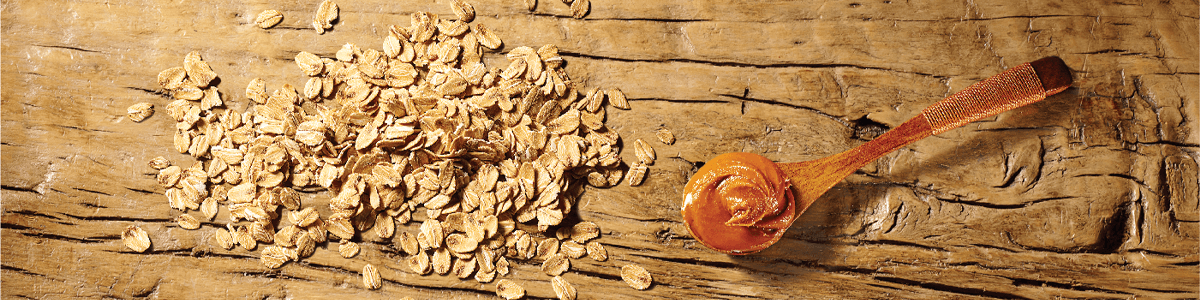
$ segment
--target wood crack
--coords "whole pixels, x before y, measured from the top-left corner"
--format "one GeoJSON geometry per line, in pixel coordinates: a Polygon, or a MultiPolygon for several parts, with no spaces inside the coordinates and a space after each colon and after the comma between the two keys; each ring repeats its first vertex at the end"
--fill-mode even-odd
{"type": "Polygon", "coordinates": [[[32,188],[21,187],[8,185],[0,185],[0,190],[7,190],[17,192],[24,192],[37,194],[42,195],[42,193],[37,191],[32,188]]]}
{"type": "Polygon", "coordinates": [[[38,47],[62,49],[83,52],[92,53],[104,53],[99,51],[75,47],[68,46],[52,45],[32,44],[32,46],[38,47]]]}
{"type": "Polygon", "coordinates": [[[142,218],[119,216],[79,216],[60,212],[60,214],[76,219],[88,221],[108,221],[131,222],[161,223],[172,222],[172,219],[166,218],[142,218]]]}
{"type": "Polygon", "coordinates": [[[46,275],[37,273],[30,271],[17,267],[8,265],[4,265],[0,264],[0,270],[6,270],[15,272],[20,273],[25,275],[41,277],[47,277],[46,275]]]}
{"type": "Polygon", "coordinates": [[[149,195],[155,194],[159,194],[156,192],[142,189],[127,187],[125,187],[125,189],[136,192],[149,195]]]}
{"type": "Polygon", "coordinates": [[[1030,200],[1017,204],[999,204],[976,201],[962,200],[943,198],[938,198],[938,200],[945,202],[994,209],[1016,209],[1029,207],[1035,204],[1051,201],[1071,199],[1075,199],[1079,197],[1065,196],[1061,196],[1057,197],[1049,197],[1030,200]]]}
{"type": "Polygon", "coordinates": [[[173,100],[169,94],[166,91],[154,89],[150,89],[135,87],[126,86],[122,88],[139,91],[146,93],[155,95],[164,98],[173,100]]]}
{"type": "Polygon", "coordinates": [[[842,125],[853,130],[858,130],[855,126],[844,120],[839,116],[832,115],[815,108],[776,101],[763,99],[759,99],[743,96],[728,94],[716,94],[718,95],[732,98],[744,101],[770,105],[774,105],[811,112],[837,122],[842,125]]]}
{"type": "Polygon", "coordinates": [[[924,282],[896,277],[880,276],[876,276],[874,279],[882,281],[933,290],[956,294],[1005,299],[1032,299],[1014,294],[973,288],[953,286],[939,283],[924,282]]]}
{"type": "Polygon", "coordinates": [[[69,129],[88,132],[111,133],[115,133],[112,131],[105,130],[99,129],[94,129],[84,128],[77,126],[68,125],[54,124],[49,124],[52,126],[58,127],[60,128],[69,129]]]}
{"type": "Polygon", "coordinates": [[[600,60],[638,63],[642,62],[657,63],[684,63],[699,64],[723,67],[756,68],[796,68],[829,69],[845,68],[880,71],[911,74],[931,77],[939,79],[946,79],[950,77],[938,75],[928,73],[908,71],[903,71],[881,67],[865,66],[850,64],[822,63],[764,63],[760,64],[728,61],[718,61],[678,58],[650,59],[641,59],[601,56],[560,50],[561,56],[600,60]]]}
{"type": "Polygon", "coordinates": [[[79,191],[96,194],[107,196],[113,196],[112,194],[100,191],[91,190],[82,188],[73,187],[72,189],[79,191]]]}
{"type": "Polygon", "coordinates": [[[570,21],[643,21],[647,22],[670,23],[704,22],[715,21],[711,19],[676,19],[654,18],[592,18],[576,19],[571,15],[563,15],[533,12],[528,14],[531,15],[541,17],[546,17],[570,21]]]}
{"type": "Polygon", "coordinates": [[[1072,284],[1049,281],[1004,277],[1012,280],[1014,286],[1040,286],[1079,291],[1092,292],[1099,292],[1111,294],[1132,295],[1131,293],[1124,292],[1113,290],[1098,288],[1080,284],[1072,284]]]}

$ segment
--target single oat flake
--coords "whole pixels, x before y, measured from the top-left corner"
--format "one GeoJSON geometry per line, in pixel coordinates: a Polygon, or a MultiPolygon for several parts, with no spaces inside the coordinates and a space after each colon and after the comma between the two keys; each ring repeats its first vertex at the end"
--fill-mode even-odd
{"type": "Polygon", "coordinates": [[[283,17],[282,13],[276,10],[265,10],[258,15],[255,21],[256,25],[263,29],[266,29],[274,27],[282,21],[283,17]]]}
{"type": "Polygon", "coordinates": [[[623,280],[631,287],[638,290],[644,290],[650,287],[652,280],[650,273],[640,266],[630,264],[632,265],[626,265],[622,267],[620,274],[623,280]]]}
{"type": "Polygon", "coordinates": [[[357,255],[360,251],[360,247],[357,243],[346,240],[342,240],[339,242],[339,246],[338,250],[340,255],[345,258],[351,258],[357,255]]]}
{"type": "Polygon", "coordinates": [[[129,225],[122,234],[122,239],[124,243],[128,248],[137,252],[144,252],[151,246],[151,242],[146,232],[136,225],[129,225]]]}
{"type": "Polygon", "coordinates": [[[619,109],[626,110],[630,109],[629,105],[628,100],[625,94],[619,89],[614,88],[606,91],[609,101],[610,105],[614,107],[619,109]]]}
{"type": "Polygon", "coordinates": [[[657,130],[656,135],[663,144],[670,145],[674,144],[676,140],[674,135],[669,129],[664,128],[657,130]]]}
{"type": "Polygon", "coordinates": [[[542,271],[549,275],[554,276],[559,276],[561,275],[570,268],[570,261],[562,254],[556,254],[551,256],[543,262],[541,267],[542,271]]]}
{"type": "Polygon", "coordinates": [[[223,228],[218,228],[213,237],[213,242],[219,247],[223,249],[229,250],[234,247],[236,243],[233,239],[229,231],[223,228]]]}
{"type": "Polygon", "coordinates": [[[555,276],[551,281],[552,288],[555,292],[556,296],[561,300],[575,300],[577,297],[577,291],[575,287],[565,279],[560,276],[555,276]]]}
{"type": "Polygon", "coordinates": [[[378,289],[382,286],[382,282],[378,271],[372,264],[368,264],[363,267],[362,273],[362,278],[364,286],[370,289],[378,289]]]}
{"type": "Polygon", "coordinates": [[[128,107],[127,112],[129,119],[135,122],[141,122],[152,115],[153,115],[154,111],[153,104],[144,102],[142,103],[138,103],[128,107]]]}
{"type": "Polygon", "coordinates": [[[606,261],[608,257],[607,252],[603,245],[596,241],[591,241],[586,244],[587,253],[590,258],[596,261],[601,262],[606,261]]]}
{"type": "Polygon", "coordinates": [[[191,230],[199,229],[201,225],[200,221],[194,217],[190,215],[186,214],[182,214],[177,218],[177,222],[180,227],[184,229],[191,230]]]}
{"type": "Polygon", "coordinates": [[[561,244],[560,250],[565,256],[572,258],[580,258],[586,255],[586,248],[584,245],[577,243],[573,241],[566,241],[561,244]]]}
{"type": "Polygon", "coordinates": [[[496,282],[496,291],[497,295],[501,297],[509,300],[522,298],[525,294],[525,289],[521,286],[507,279],[502,279],[496,282]]]}
{"type": "Polygon", "coordinates": [[[577,19],[583,19],[588,13],[590,9],[590,0],[575,0],[571,3],[570,8],[572,12],[572,16],[577,19]]]}
{"type": "Polygon", "coordinates": [[[656,158],[656,154],[653,148],[647,143],[641,139],[637,139],[634,143],[635,152],[636,156],[639,160],[639,162],[645,165],[653,165],[654,161],[656,158]]]}
{"type": "Polygon", "coordinates": [[[335,3],[329,0],[326,0],[321,3],[316,12],[313,19],[313,27],[319,34],[323,34],[327,30],[332,28],[332,22],[338,18],[339,8],[335,3]]]}
{"type": "Polygon", "coordinates": [[[626,177],[627,181],[630,186],[636,186],[641,185],[648,171],[648,167],[646,165],[639,163],[634,163],[630,168],[626,177]]]}

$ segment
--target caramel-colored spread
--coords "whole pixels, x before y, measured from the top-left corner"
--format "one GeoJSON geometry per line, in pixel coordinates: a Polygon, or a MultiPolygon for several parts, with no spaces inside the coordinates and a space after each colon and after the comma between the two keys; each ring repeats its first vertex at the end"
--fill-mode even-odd
{"type": "Polygon", "coordinates": [[[727,153],[710,160],[693,176],[685,188],[682,213],[689,230],[696,239],[712,249],[729,254],[749,254],[762,250],[779,240],[795,219],[795,200],[786,174],[771,161],[759,155],[750,153],[727,153]]]}

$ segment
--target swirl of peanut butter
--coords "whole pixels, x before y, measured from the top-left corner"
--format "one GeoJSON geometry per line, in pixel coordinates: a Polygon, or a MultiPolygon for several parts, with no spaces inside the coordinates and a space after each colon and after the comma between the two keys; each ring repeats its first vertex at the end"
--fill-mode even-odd
{"type": "Polygon", "coordinates": [[[779,240],[795,219],[795,202],[790,183],[785,173],[773,162],[759,155],[750,153],[726,153],[710,160],[696,173],[685,187],[682,214],[690,232],[703,244],[715,250],[730,254],[749,254],[762,250],[779,240]]]}

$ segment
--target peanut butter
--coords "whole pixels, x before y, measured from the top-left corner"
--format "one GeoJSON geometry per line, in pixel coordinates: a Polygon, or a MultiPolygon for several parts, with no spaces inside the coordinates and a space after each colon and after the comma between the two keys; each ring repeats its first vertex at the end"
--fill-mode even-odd
{"type": "Polygon", "coordinates": [[[775,163],[759,155],[750,153],[727,153],[710,160],[695,174],[685,188],[682,214],[690,232],[703,244],[713,249],[724,253],[740,255],[753,253],[764,249],[778,240],[795,219],[795,202],[788,177],[775,163]]]}

